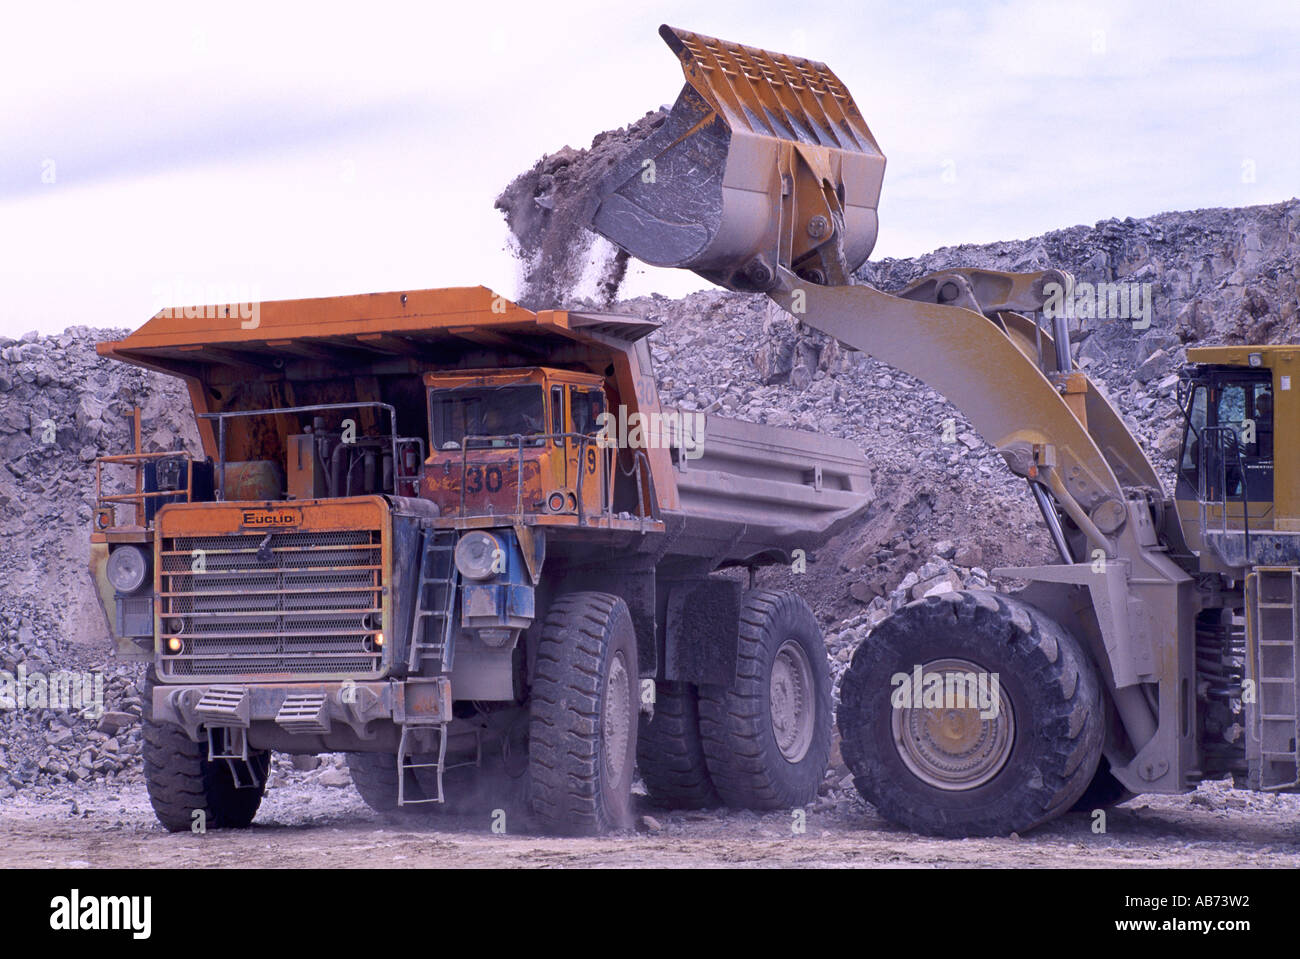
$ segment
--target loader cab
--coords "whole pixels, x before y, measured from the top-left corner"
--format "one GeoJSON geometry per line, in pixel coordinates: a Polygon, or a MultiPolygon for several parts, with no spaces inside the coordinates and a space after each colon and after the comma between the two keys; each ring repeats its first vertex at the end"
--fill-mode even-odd
{"type": "Polygon", "coordinates": [[[1179,462],[1178,481],[1180,498],[1217,503],[1254,504],[1259,508],[1250,510],[1252,518],[1263,518],[1265,505],[1273,502],[1275,426],[1272,377],[1265,371],[1210,367],[1189,374],[1184,381],[1182,403],[1186,421],[1179,462]]]}
{"type": "Polygon", "coordinates": [[[1297,514],[1297,482],[1300,478],[1300,450],[1295,433],[1300,423],[1300,404],[1291,380],[1300,350],[1294,347],[1204,347],[1188,351],[1193,364],[1182,373],[1178,398],[1185,422],[1178,462],[1175,502],[1193,550],[1206,551],[1227,567],[1238,568],[1262,562],[1289,563],[1300,559],[1300,518],[1297,514]]]}
{"type": "Polygon", "coordinates": [[[600,417],[607,407],[602,378],[594,374],[540,367],[511,370],[478,370],[428,373],[424,376],[429,412],[429,453],[420,494],[436,503],[444,516],[586,515],[600,512],[609,492],[609,474],[599,439],[600,417]]]}

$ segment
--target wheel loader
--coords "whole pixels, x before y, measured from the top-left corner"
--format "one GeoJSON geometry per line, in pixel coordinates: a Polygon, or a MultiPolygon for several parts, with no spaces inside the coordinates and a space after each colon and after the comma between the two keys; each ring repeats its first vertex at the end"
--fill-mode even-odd
{"type": "Polygon", "coordinates": [[[751,588],[756,566],[793,561],[851,521],[872,501],[869,464],[850,442],[661,406],[647,341],[657,324],[621,314],[524,309],[483,287],[162,310],[127,338],[98,345],[100,355],[181,378],[192,402],[202,449],[147,451],[137,409],[134,449],[98,460],[90,569],[121,658],[148,664],[143,719],[145,780],[157,818],[172,831],[248,826],[264,796],[272,754],[342,753],[364,802],[384,813],[450,812],[476,816],[481,828],[587,834],[629,827],[637,772],[652,802],[670,806],[799,807],[815,799],[832,745],[831,680],[818,620],[798,595],[751,588]]]}
{"type": "Polygon", "coordinates": [[[944,836],[1003,835],[1031,828],[1071,808],[1102,809],[1139,793],[1186,793],[1203,780],[1231,777],[1239,787],[1279,792],[1299,789],[1296,650],[1300,571],[1300,345],[1213,346],[1190,349],[1177,396],[1186,422],[1172,494],[1112,404],[1072,361],[1068,316],[1052,302],[1073,280],[1059,270],[1019,273],[963,268],[935,272],[890,295],[853,280],[874,245],[885,159],[847,88],[824,64],[665,27],[659,32],[680,61],[687,82],[661,127],[606,175],[585,206],[591,229],[648,264],[689,269],[729,290],[764,294],[800,322],[924,381],[951,401],[1029,486],[1060,562],[994,571],[1027,584],[1013,592],[956,591],[911,602],[880,623],[861,642],[843,679],[837,718],[844,756],[858,790],[884,817],[915,831],[944,836]]]}

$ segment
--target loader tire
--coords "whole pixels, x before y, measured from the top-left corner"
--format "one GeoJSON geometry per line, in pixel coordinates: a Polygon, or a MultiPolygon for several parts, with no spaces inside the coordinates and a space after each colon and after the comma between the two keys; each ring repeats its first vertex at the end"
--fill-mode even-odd
{"type": "Polygon", "coordinates": [[[204,829],[245,828],[252,823],[264,795],[270,763],[270,751],[250,751],[250,762],[258,775],[260,786],[237,788],[228,765],[224,760],[208,761],[206,744],[193,742],[179,725],[153,722],[151,705],[153,682],[147,679],[143,698],[145,712],[142,726],[144,775],[151,804],[160,823],[170,832],[192,831],[200,821],[204,829]],[[194,816],[198,810],[204,811],[201,819],[194,816]]]}
{"type": "Polygon", "coordinates": [[[531,690],[529,737],[530,806],[539,826],[550,831],[575,835],[592,835],[629,828],[632,823],[631,787],[637,749],[637,709],[638,667],[636,641],[629,610],[622,598],[603,592],[575,592],[558,597],[546,615],[536,653],[535,674],[531,690]]]}
{"type": "MultiPolygon", "coordinates": [[[[398,786],[396,760],[396,754],[365,752],[346,752],[345,758],[354,787],[368,807],[377,812],[393,813],[406,808],[398,806],[398,786]]],[[[414,774],[408,771],[404,794],[407,799],[422,800],[425,796],[414,774]]],[[[437,804],[425,804],[415,808],[425,810],[437,804]]],[[[414,757],[414,761],[420,761],[420,757],[414,757]]]]}
{"type": "Polygon", "coordinates": [[[691,809],[711,808],[721,805],[722,801],[710,777],[699,725],[698,690],[694,685],[680,682],[657,682],[653,718],[641,717],[638,739],[637,765],[653,803],[666,808],[691,809]]]}
{"type": "Polygon", "coordinates": [[[700,728],[708,769],[715,788],[729,807],[754,809],[790,809],[812,803],[826,773],[831,746],[832,718],[832,682],[822,634],[812,611],[798,595],[789,592],[753,591],[746,594],[741,607],[736,673],[730,685],[701,685],[699,693],[700,728]]]}
{"type": "Polygon", "coordinates": [[[858,647],[842,683],[838,720],[844,758],[860,794],[887,819],[917,832],[946,837],[993,836],[1025,831],[1069,809],[1083,795],[1098,768],[1103,738],[1102,701],[1096,671],[1076,639],[1043,613],[1015,599],[983,590],[936,595],[906,606],[877,626],[858,647]],[[985,676],[985,700],[992,709],[960,708],[955,685],[949,701],[911,708],[911,685],[917,666],[927,675],[955,676],[985,676]],[[992,698],[994,675],[998,681],[998,698],[992,698]]]}

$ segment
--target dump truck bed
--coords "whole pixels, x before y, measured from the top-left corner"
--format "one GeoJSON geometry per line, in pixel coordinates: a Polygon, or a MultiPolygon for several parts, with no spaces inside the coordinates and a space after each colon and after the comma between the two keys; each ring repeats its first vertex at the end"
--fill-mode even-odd
{"type": "Polygon", "coordinates": [[[725,556],[725,562],[742,563],[767,552],[785,558],[795,549],[814,549],[864,510],[873,497],[869,467],[861,451],[852,442],[816,433],[707,415],[700,458],[684,460],[686,468],[675,473],[685,527],[673,545],[673,552],[705,556],[725,556]]]}
{"type": "MultiPolygon", "coordinates": [[[[164,310],[124,340],[98,345],[103,355],[181,377],[188,382],[197,415],[291,405],[267,403],[265,397],[302,396],[318,382],[327,381],[383,399],[388,381],[481,364],[486,355],[502,366],[528,365],[521,357],[606,375],[612,400],[645,414],[672,414],[659,405],[646,338],[658,325],[633,315],[576,311],[528,311],[483,286],[258,303],[254,314],[242,304],[164,310]]],[[[696,459],[661,446],[645,449],[654,480],[655,513],[665,522],[653,526],[671,540],[663,555],[708,558],[714,566],[784,558],[792,550],[814,548],[864,510],[873,496],[867,459],[851,442],[819,434],[707,415],[696,459]]],[[[209,418],[199,418],[200,432],[208,457],[219,453],[209,418]]],[[[400,432],[427,438],[428,424],[407,422],[400,432]]]]}

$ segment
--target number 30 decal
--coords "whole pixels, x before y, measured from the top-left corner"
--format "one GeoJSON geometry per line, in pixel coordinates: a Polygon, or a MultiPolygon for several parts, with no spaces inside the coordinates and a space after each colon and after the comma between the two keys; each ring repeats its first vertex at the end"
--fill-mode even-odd
{"type": "MultiPolygon", "coordinates": [[[[472,493],[481,492],[484,488],[484,468],[476,466],[470,466],[466,472],[466,491],[472,493]]],[[[500,491],[503,485],[502,473],[499,467],[487,467],[486,472],[486,488],[489,493],[494,493],[500,491]]]]}

